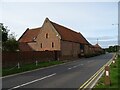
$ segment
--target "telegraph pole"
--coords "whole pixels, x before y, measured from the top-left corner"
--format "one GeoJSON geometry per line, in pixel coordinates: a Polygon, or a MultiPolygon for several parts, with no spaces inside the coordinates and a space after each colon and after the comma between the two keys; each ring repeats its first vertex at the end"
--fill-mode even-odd
{"type": "Polygon", "coordinates": [[[98,37],[97,39],[97,45],[98,43],[98,37]]]}

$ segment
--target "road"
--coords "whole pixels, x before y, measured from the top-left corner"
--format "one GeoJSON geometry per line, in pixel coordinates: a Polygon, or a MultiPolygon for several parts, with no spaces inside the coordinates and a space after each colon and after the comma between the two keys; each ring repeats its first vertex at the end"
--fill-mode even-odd
{"type": "Polygon", "coordinates": [[[74,88],[76,90],[87,80],[98,70],[106,63],[112,58],[113,54],[107,53],[109,54],[106,54],[94,57],[88,58],[79,59],[71,62],[66,63],[62,65],[58,65],[53,67],[42,69],[41,69],[34,71],[22,74],[9,77],[3,78],[2,81],[3,81],[2,85],[4,89],[6,88],[10,90],[13,90],[17,88],[74,88]]]}

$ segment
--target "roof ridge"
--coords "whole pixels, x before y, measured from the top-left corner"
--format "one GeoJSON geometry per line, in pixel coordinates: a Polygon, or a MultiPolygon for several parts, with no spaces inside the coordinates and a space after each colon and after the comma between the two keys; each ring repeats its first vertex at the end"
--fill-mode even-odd
{"type": "Polygon", "coordinates": [[[85,39],[88,44],[90,44],[86,38],[79,32],[80,35],[85,39]]]}
{"type": "Polygon", "coordinates": [[[77,32],[71,29],[60,24],[56,23],[52,21],[49,22],[53,22],[51,23],[56,24],[64,28],[68,29],[73,32],[78,33],[80,32],[77,32]]]}
{"type": "Polygon", "coordinates": [[[41,29],[41,27],[36,27],[38,28],[32,28],[28,30],[30,30],[41,29]]]}
{"type": "MultiPolygon", "coordinates": [[[[64,26],[51,21],[50,20],[51,23],[58,32],[59,33],[64,37],[62,38],[69,41],[78,42],[80,43],[89,44],[89,43],[83,35],[79,32],[77,32],[64,26]],[[64,38],[66,38],[65,34],[66,32],[70,32],[69,33],[69,36],[68,37],[70,38],[70,37],[71,35],[71,41],[70,39],[69,40],[68,39],[67,37],[67,39],[64,38]],[[65,31],[64,30],[64,35],[62,29],[62,27],[65,31]],[[57,27],[61,27],[61,29],[59,28],[57,27]],[[79,41],[80,40],[82,41],[79,41]]],[[[67,36],[68,34],[66,34],[67,36]]]]}

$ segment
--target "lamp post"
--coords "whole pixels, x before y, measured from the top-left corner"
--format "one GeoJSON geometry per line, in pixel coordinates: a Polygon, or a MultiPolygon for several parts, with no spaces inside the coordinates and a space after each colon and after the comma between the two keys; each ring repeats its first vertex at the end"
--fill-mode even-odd
{"type": "Polygon", "coordinates": [[[120,24],[118,22],[118,53],[120,56],[120,24]]]}
{"type": "Polygon", "coordinates": [[[113,25],[117,25],[118,27],[118,51],[117,49],[119,56],[120,54],[120,32],[119,28],[120,30],[119,24],[120,23],[116,24],[111,24],[113,25]]]}
{"type": "Polygon", "coordinates": [[[119,27],[120,23],[120,0],[118,3],[118,55],[120,55],[120,25],[119,27]]]}

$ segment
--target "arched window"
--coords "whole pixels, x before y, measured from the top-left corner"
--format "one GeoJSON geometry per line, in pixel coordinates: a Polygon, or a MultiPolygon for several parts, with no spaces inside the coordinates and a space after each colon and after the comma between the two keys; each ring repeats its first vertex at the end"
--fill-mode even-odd
{"type": "Polygon", "coordinates": [[[46,35],[46,38],[48,38],[48,32],[46,35]]]}

